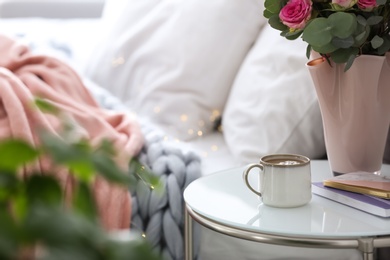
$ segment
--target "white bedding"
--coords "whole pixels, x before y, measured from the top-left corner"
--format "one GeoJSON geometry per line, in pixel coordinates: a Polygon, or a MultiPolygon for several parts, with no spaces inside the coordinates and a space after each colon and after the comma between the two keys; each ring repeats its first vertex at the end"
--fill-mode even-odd
{"type": "Polygon", "coordinates": [[[84,70],[86,61],[90,56],[97,39],[99,38],[99,32],[101,32],[100,19],[91,18],[65,19],[24,18],[10,18],[8,19],[0,19],[0,32],[7,35],[14,36],[21,39],[31,46],[37,53],[43,53],[53,55],[66,61],[72,64],[74,68],[80,71],[84,70]]]}
{"type": "MultiPolygon", "coordinates": [[[[79,72],[83,71],[87,65],[86,62],[101,31],[99,20],[91,19],[52,20],[33,18],[25,19],[0,19],[0,32],[20,37],[33,44],[37,52],[49,53],[61,58],[73,65],[79,72]]],[[[234,259],[345,259],[349,259],[353,260],[361,258],[356,250],[324,250],[292,248],[270,245],[262,245],[225,236],[206,229],[202,227],[201,252],[201,259],[205,260],[234,259]]],[[[211,133],[187,142],[177,142],[183,149],[196,151],[202,157],[202,174],[207,175],[218,171],[237,166],[242,166],[234,158],[226,143],[222,133],[218,132],[211,133]]]]}
{"type": "MultiPolygon", "coordinates": [[[[14,18],[10,19],[0,19],[0,32],[17,37],[24,40],[28,44],[37,52],[52,55],[64,60],[69,63],[82,74],[85,69],[88,65],[86,61],[88,60],[101,30],[101,24],[99,19],[68,19],[64,20],[58,19],[26,18],[14,18]]],[[[205,175],[218,171],[237,166],[241,166],[241,164],[235,160],[226,144],[222,133],[218,132],[211,132],[211,133],[187,142],[179,142],[178,144],[185,150],[194,150],[203,158],[203,175],[205,175]]]]}

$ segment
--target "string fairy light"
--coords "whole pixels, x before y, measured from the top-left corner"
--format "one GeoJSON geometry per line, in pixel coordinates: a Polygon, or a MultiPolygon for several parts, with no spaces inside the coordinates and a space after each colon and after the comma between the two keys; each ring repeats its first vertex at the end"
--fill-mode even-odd
{"type": "Polygon", "coordinates": [[[119,57],[113,59],[111,63],[113,67],[116,67],[121,65],[125,63],[125,60],[123,56],[119,56],[119,57]]]}

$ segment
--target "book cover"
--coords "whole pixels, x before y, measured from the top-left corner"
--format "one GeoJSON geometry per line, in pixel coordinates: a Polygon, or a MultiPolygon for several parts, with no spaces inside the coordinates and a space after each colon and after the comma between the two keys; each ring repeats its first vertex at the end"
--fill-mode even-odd
{"type": "Polygon", "coordinates": [[[340,203],[366,212],[375,215],[383,217],[390,217],[390,200],[382,199],[377,197],[364,194],[356,193],[338,189],[324,186],[323,182],[313,182],[312,185],[312,191],[313,193],[340,203]]]}
{"type": "Polygon", "coordinates": [[[378,175],[362,172],[355,172],[341,175],[328,179],[323,182],[325,186],[336,188],[359,193],[366,194],[382,198],[390,199],[390,180],[385,176],[378,175]]]}

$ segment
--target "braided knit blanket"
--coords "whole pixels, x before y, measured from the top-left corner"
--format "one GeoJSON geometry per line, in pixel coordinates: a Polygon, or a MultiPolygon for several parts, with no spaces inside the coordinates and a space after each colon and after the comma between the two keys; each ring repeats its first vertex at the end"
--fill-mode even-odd
{"type": "MultiPolygon", "coordinates": [[[[163,255],[164,259],[180,260],[184,259],[184,206],[183,191],[192,181],[200,177],[201,171],[201,161],[199,156],[192,151],[185,153],[172,141],[166,140],[166,135],[157,127],[146,120],[140,119],[141,127],[146,142],[138,156],[138,159],[155,174],[159,176],[164,188],[163,193],[151,189],[141,182],[137,185],[137,190],[131,191],[132,197],[132,211],[131,228],[140,232],[153,246],[157,250],[163,255]]],[[[118,111],[128,111],[128,109],[115,97],[106,90],[86,80],[85,84],[90,90],[100,105],[105,108],[118,111]]],[[[193,227],[194,255],[198,260],[199,242],[199,227],[193,227]]]]}

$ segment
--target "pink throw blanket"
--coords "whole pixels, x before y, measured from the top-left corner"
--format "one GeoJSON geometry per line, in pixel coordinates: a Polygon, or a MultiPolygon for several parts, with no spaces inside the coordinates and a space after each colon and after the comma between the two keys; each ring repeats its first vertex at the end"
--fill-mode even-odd
{"type": "MultiPolygon", "coordinates": [[[[121,166],[126,167],[131,157],[137,154],[143,145],[143,138],[138,123],[130,115],[104,110],[99,107],[74,70],[61,61],[51,57],[33,54],[27,47],[8,37],[0,35],[0,139],[11,137],[16,138],[22,138],[35,146],[39,142],[36,130],[43,127],[51,132],[56,133],[61,122],[57,117],[43,113],[31,106],[35,97],[43,98],[51,102],[62,111],[66,113],[81,126],[80,134],[94,144],[105,138],[111,140],[122,157],[117,159],[121,166]]],[[[98,177],[93,184],[93,189],[103,226],[109,230],[129,228],[131,213],[131,198],[127,188],[113,185],[98,177]]],[[[56,173],[65,190],[65,198],[70,198],[74,185],[69,173],[64,169],[56,173]]],[[[37,166],[37,170],[48,170],[50,163],[42,158],[37,166]]],[[[22,175],[30,174],[27,169],[22,175]]]]}

